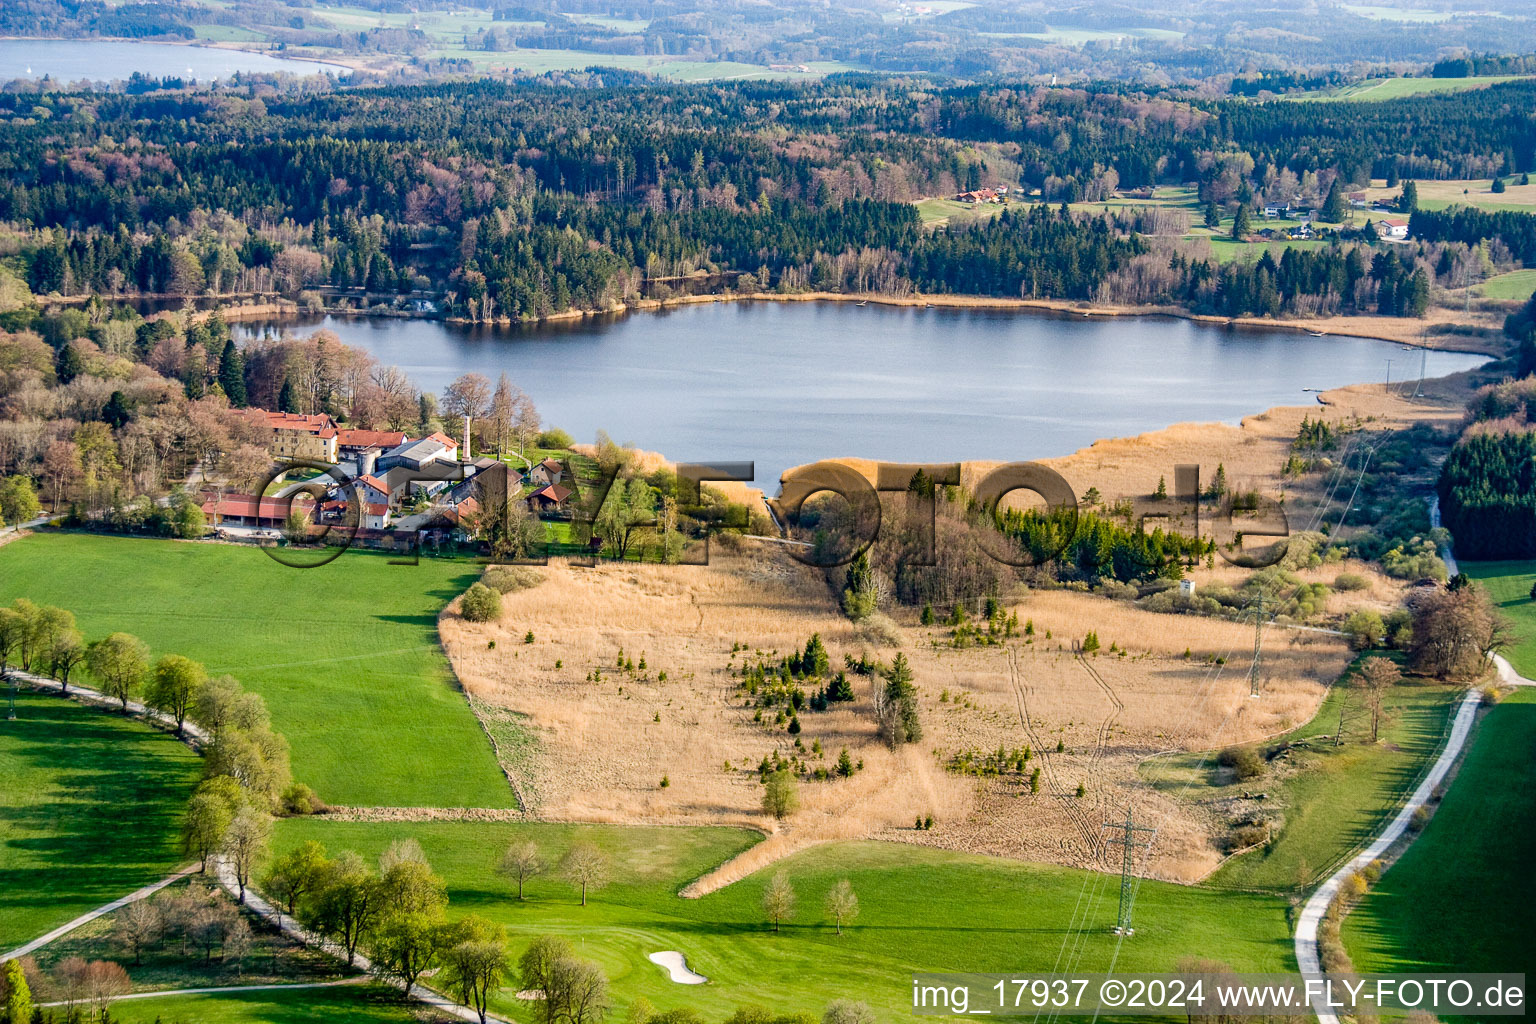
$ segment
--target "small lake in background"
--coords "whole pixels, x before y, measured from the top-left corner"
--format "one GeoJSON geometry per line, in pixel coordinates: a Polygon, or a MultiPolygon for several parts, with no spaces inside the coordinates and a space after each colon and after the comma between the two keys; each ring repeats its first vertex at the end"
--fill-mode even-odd
{"type": "Polygon", "coordinates": [[[756,460],[757,485],[774,494],[784,469],[828,457],[855,456],[893,461],[1024,460],[1065,455],[1099,439],[1132,435],[1184,421],[1238,421],[1273,406],[1315,403],[1309,389],[1388,380],[1409,382],[1471,369],[1488,361],[1486,356],[1416,350],[1390,342],[1277,330],[1234,329],[1171,318],[1060,317],[1021,312],[766,301],[704,304],[617,317],[502,328],[475,328],[432,320],[310,317],[235,324],[238,337],[286,331],[302,335],[322,327],[407,373],[418,387],[438,392],[460,374],[479,371],[494,382],[502,371],[533,398],[546,421],[587,442],[602,428],[618,440],[689,462],[756,460]]]}
{"type": "Polygon", "coordinates": [[[45,76],[65,83],[86,79],[98,82],[129,79],[136,71],[151,77],[189,77],[201,82],[227,79],[237,72],[285,72],[303,76],[323,71],[334,74],[348,70],[342,66],[282,58],[262,53],[202,46],[114,40],[12,40],[0,40],[0,82],[16,79],[39,79],[45,76]]]}

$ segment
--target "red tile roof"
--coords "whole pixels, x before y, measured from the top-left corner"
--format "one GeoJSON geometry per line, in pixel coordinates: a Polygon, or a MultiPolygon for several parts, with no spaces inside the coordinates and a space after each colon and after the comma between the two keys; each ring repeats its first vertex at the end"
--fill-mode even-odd
{"type": "Polygon", "coordinates": [[[400,431],[380,431],[349,428],[338,430],[338,444],[343,447],[364,448],[394,448],[405,442],[406,434],[400,431]]]}
{"type": "Polygon", "coordinates": [[[275,430],[291,430],[314,434],[324,438],[336,436],[335,422],[328,415],[322,414],[311,415],[258,410],[266,419],[267,425],[275,430]]]}
{"type": "Polygon", "coordinates": [[[552,458],[547,458],[538,465],[551,472],[563,472],[563,466],[556,460],[552,458]]]}
{"type": "Polygon", "coordinates": [[[355,482],[372,488],[382,494],[388,496],[391,492],[389,486],[373,475],[364,475],[357,478],[355,482]]]}
{"type": "Polygon", "coordinates": [[[442,432],[434,432],[425,439],[437,440],[451,449],[456,451],[460,446],[459,442],[442,432]]]}
{"type": "Polygon", "coordinates": [[[570,495],[571,491],[557,484],[550,484],[532,494],[530,498],[543,498],[557,504],[565,500],[570,495]]]}
{"type": "Polygon", "coordinates": [[[263,497],[259,499],[253,495],[233,494],[216,501],[210,500],[202,506],[205,515],[215,514],[225,517],[235,517],[285,520],[290,511],[296,509],[302,511],[303,506],[275,498],[263,497]]]}

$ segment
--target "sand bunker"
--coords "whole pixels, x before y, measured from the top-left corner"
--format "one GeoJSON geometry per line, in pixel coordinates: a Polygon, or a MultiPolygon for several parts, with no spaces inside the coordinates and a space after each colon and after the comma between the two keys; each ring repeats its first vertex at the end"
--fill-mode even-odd
{"type": "Polygon", "coordinates": [[[683,954],[677,951],[663,951],[649,954],[648,960],[664,968],[673,982],[683,984],[695,985],[707,982],[707,978],[689,969],[683,954]]]}

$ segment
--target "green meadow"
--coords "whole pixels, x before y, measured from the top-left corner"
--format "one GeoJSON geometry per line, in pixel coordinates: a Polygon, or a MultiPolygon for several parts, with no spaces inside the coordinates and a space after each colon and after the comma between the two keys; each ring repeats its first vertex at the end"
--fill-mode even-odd
{"type": "Polygon", "coordinates": [[[1531,599],[1531,591],[1536,582],[1536,561],[1505,561],[1501,562],[1465,562],[1460,565],[1461,570],[1484,586],[1495,604],[1511,625],[1514,641],[1503,653],[1517,671],[1528,678],[1536,678],[1536,602],[1531,599]]]}
{"type": "Polygon", "coordinates": [[[331,1024],[410,1024],[421,1020],[419,1008],[406,1002],[393,989],[371,984],[318,988],[194,994],[118,1001],[111,1007],[112,1019],[119,1024],[313,1024],[319,1020],[331,1024]]]}
{"type": "Polygon", "coordinates": [[[200,759],[189,748],[148,725],[54,696],[20,691],[15,721],[0,720],[0,953],[21,945],[81,914],[168,875],[181,859],[177,841],[180,814],[200,774],[200,759]]]}
{"type": "Polygon", "coordinates": [[[1530,925],[1530,908],[1536,905],[1536,805],[1532,799],[1536,779],[1536,693],[1522,689],[1485,713],[1454,782],[1423,832],[1346,919],[1342,934],[1351,958],[1362,972],[1420,971],[1529,972],[1536,961],[1536,936],[1530,925]]]}
{"type": "MultiPolygon", "coordinates": [[[[1120,945],[1112,934],[1119,888],[1117,876],[882,842],[844,842],[815,846],[699,900],[676,895],[686,884],[757,840],[752,832],[725,828],[496,823],[344,823],[294,818],[281,824],[276,845],[280,849],[315,838],[333,854],[347,848],[373,859],[395,839],[415,838],[448,885],[451,915],[476,912],[508,926],[515,956],[538,934],[564,934],[581,955],[599,964],[611,980],[619,1011],[641,995],[661,1010],[689,1006],[707,1019],[725,1017],[739,1006],[756,1004],[819,1015],[833,997],[866,1000],[883,1020],[910,1013],[910,976],[918,970],[1049,970],[1066,945],[1081,970],[1105,970],[1119,947],[1117,970],[1170,969],[1182,956],[1219,954],[1222,960],[1253,970],[1283,970],[1292,965],[1286,907],[1282,897],[1146,882],[1138,890],[1135,937],[1120,945]],[[495,870],[509,843],[533,839],[551,864],[578,838],[607,851],[614,878],[582,907],[575,889],[552,874],[533,879],[519,903],[514,883],[495,870]],[[767,879],[782,868],[797,891],[797,914],[777,935],[768,926],[759,902],[767,879]],[[824,894],[842,877],[851,880],[862,911],[840,937],[823,910],[824,894]],[[680,950],[708,985],[676,985],[646,955],[663,950],[680,950]]],[[[503,1013],[516,1014],[521,1008],[508,987],[494,1001],[503,1013]]]]}
{"type": "Polygon", "coordinates": [[[1478,289],[1484,296],[1495,299],[1524,301],[1536,292],[1536,269],[1524,269],[1510,272],[1490,278],[1478,289]]]}
{"type": "Polygon", "coordinates": [[[0,548],[0,605],[21,596],[73,610],[89,641],[118,630],[138,635],[156,656],[175,652],[203,662],[214,674],[229,673],[266,699],[274,725],[291,743],[294,776],[311,785],[329,804],[510,807],[515,800],[437,642],[437,611],[475,579],[479,568],[470,561],[422,558],[419,565],[393,565],[390,556],[349,551],[322,568],[298,569],[279,564],[257,548],[73,534],[31,536],[0,548]]]}

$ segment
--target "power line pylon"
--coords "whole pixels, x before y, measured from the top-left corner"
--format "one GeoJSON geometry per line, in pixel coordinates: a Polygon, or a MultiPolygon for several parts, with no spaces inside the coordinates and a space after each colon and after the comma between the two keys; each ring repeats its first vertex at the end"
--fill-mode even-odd
{"type": "Polygon", "coordinates": [[[1132,913],[1134,898],[1134,887],[1132,883],[1132,872],[1135,847],[1142,846],[1149,849],[1157,829],[1135,824],[1129,806],[1124,824],[1105,822],[1103,828],[1123,831],[1123,838],[1109,838],[1105,845],[1122,845],[1124,849],[1122,865],[1121,889],[1117,924],[1113,930],[1114,934],[1128,936],[1134,934],[1132,923],[1132,913]],[[1147,838],[1144,842],[1137,839],[1137,833],[1147,833],[1147,838]]]}

